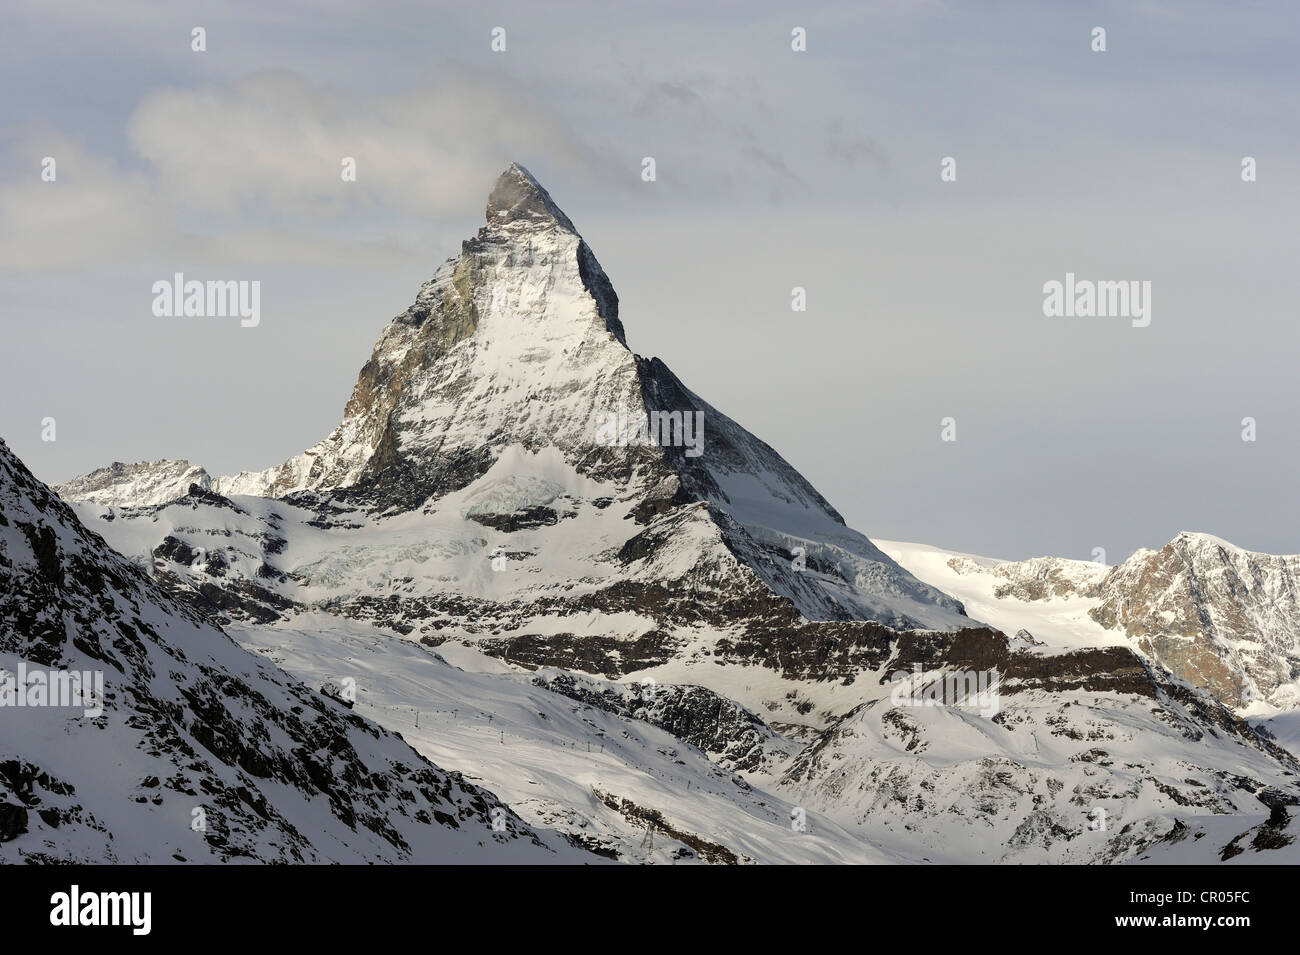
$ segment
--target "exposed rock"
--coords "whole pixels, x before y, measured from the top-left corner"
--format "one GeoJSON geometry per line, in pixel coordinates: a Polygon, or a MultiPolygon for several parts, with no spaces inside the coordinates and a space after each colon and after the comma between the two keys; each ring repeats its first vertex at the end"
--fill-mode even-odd
{"type": "Polygon", "coordinates": [[[1159,551],[1141,550],[1109,573],[1099,587],[1100,604],[1090,615],[1105,627],[1123,630],[1142,651],[1193,685],[1205,687],[1230,706],[1243,706],[1258,698],[1285,709],[1300,704],[1300,557],[1267,555],[1246,551],[1207,535],[1183,533],[1159,551]]]}

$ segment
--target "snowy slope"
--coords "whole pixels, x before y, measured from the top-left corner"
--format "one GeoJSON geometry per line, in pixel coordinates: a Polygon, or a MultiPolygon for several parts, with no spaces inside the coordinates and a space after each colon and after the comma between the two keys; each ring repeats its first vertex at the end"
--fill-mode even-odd
{"type": "Polygon", "coordinates": [[[919,637],[901,642],[880,676],[922,660],[929,673],[947,673],[955,664],[996,666],[1005,676],[1000,711],[992,717],[952,707],[894,706],[889,682],[862,681],[857,693],[867,700],[806,743],[779,736],[753,716],[716,723],[720,732],[703,734],[708,752],[683,741],[719,712],[716,699],[693,709],[681,687],[645,678],[614,683],[545,670],[529,673],[453,644],[450,661],[410,639],[318,614],[285,625],[237,627],[239,640],[311,683],[351,676],[358,682],[358,710],[402,734],[425,755],[502,794],[528,823],[566,831],[593,849],[635,862],[756,861],[1124,862],[1157,859],[1176,849],[1181,861],[1218,862],[1231,841],[1276,819],[1277,849],[1254,848],[1252,834],[1232,862],[1297,862],[1291,808],[1297,800],[1297,764],[1208,697],[1145,667],[1129,648],[1054,651],[1025,647],[990,633],[964,643],[919,637]],[[730,742],[762,756],[725,769],[730,742]],[[807,825],[802,832],[789,825],[799,809],[807,825]]]}
{"type": "MultiPolygon", "coordinates": [[[[562,671],[516,672],[469,649],[457,648],[458,667],[420,644],[358,623],[320,615],[301,618],[290,625],[235,628],[239,640],[310,683],[352,677],[357,681],[357,711],[397,731],[425,756],[500,794],[529,824],[568,833],[597,852],[638,863],[737,862],[781,863],[898,861],[900,857],[874,850],[868,843],[814,813],[805,832],[792,829],[791,803],[711,761],[703,751],[630,714],[620,715],[545,687],[568,678],[562,671]],[[650,825],[646,813],[660,814],[650,825]]],[[[773,760],[785,759],[798,747],[766,733],[773,760]]],[[[619,685],[587,679],[590,689],[620,692],[619,685]]],[[[666,699],[680,689],[663,685],[657,689],[666,699]]]]}
{"type": "Polygon", "coordinates": [[[972,618],[984,621],[1012,636],[1023,630],[1050,647],[1071,648],[1128,645],[1123,635],[1102,627],[1089,614],[1099,605],[1094,589],[1111,568],[1101,564],[1052,558],[1039,558],[1023,561],[1005,561],[949,551],[928,545],[894,541],[879,541],[879,546],[913,574],[961,600],[972,618]]]}
{"type": "Polygon", "coordinates": [[[239,648],[229,637],[162,593],[153,582],[80,524],[66,504],[34,478],[0,441],[0,732],[0,861],[114,862],[227,861],[337,862],[456,861],[587,861],[592,858],[551,833],[544,840],[485,791],[421,759],[406,743],[239,648]],[[83,675],[94,699],[57,700],[64,705],[18,705],[44,702],[35,688],[71,671],[83,675]]]}
{"type": "Polygon", "coordinates": [[[1201,720],[1172,698],[1106,693],[1032,691],[1009,698],[996,721],[957,708],[891,707],[888,700],[864,706],[817,738],[794,764],[779,791],[847,826],[855,826],[872,843],[934,862],[1088,863],[1134,861],[1184,839],[1190,851],[1178,861],[1202,863],[1219,862],[1230,840],[1281,812],[1287,845],[1273,851],[1251,851],[1236,861],[1286,865],[1299,863],[1296,769],[1223,732],[1214,737],[1200,731],[1201,720]]]}
{"type": "Polygon", "coordinates": [[[881,672],[875,696],[831,725],[795,758],[776,789],[788,798],[824,813],[880,847],[935,862],[1110,863],[1162,857],[1172,844],[1187,842],[1177,853],[1181,861],[1292,863],[1300,861],[1300,821],[1293,817],[1300,798],[1300,765],[1290,753],[1260,735],[1207,694],[1146,663],[1129,648],[1075,649],[1036,647],[1003,636],[967,632],[952,640],[904,638],[881,672]],[[922,705],[922,697],[908,692],[897,697],[893,673],[910,673],[919,667],[924,685],[939,686],[952,674],[974,670],[997,673],[993,706],[922,705]],[[1272,819],[1269,838],[1235,856],[1228,843],[1272,819]]]}
{"type": "Polygon", "coordinates": [[[74,504],[80,517],[176,596],[219,621],[272,622],[319,610],[421,637],[434,647],[460,642],[518,664],[560,667],[613,677],[631,673],[706,686],[780,721],[820,726],[859,703],[853,675],[880,665],[898,631],[862,620],[809,622],[764,583],[762,556],[728,546],[738,533],[734,520],[708,505],[674,508],[643,527],[612,496],[613,488],[576,473],[553,448],[536,454],[510,448],[483,478],[440,499],[437,508],[374,518],[362,509],[332,511],[327,520],[290,499],[227,497],[199,491],[159,508],[111,509],[98,505],[74,504]],[[544,519],[526,510],[501,511],[524,501],[544,512],[544,519]]]}

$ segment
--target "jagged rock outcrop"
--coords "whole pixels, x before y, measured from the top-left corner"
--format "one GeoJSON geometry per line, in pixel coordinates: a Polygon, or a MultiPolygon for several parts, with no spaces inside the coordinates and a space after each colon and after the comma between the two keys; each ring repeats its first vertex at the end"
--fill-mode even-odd
{"type": "Polygon", "coordinates": [[[534,677],[533,682],[554,692],[628,719],[640,719],[707,753],[720,765],[728,769],[747,771],[760,770],[788,755],[788,748],[761,718],[728,699],[703,687],[660,684],[653,682],[625,684],[605,683],[563,672],[548,672],[534,677]]]}
{"type": "Polygon", "coordinates": [[[1300,556],[1276,556],[1247,551],[1208,535],[1183,532],[1159,551],[1141,550],[1112,570],[1098,586],[1099,603],[1090,616],[1105,627],[1122,630],[1142,651],[1191,684],[1205,687],[1226,703],[1240,707],[1258,699],[1286,709],[1300,705],[1300,556]]]}

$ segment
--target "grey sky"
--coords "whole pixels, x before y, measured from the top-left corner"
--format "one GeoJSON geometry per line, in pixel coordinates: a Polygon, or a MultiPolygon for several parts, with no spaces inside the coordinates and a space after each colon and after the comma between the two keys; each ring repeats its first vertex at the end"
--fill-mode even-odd
{"type": "Polygon", "coordinates": [[[1100,545],[1112,561],[1190,528],[1269,552],[1300,552],[1292,498],[1300,473],[1293,232],[1299,209],[1300,34],[1291,4],[890,2],[867,4],[454,4],[74,3],[11,0],[0,48],[4,142],[0,142],[0,298],[5,328],[0,433],[43,479],[58,481],[109,462],[184,456],[218,474],[276,464],[332,429],[379,329],[479,224],[488,186],[511,159],[528,165],[583,232],[619,291],[630,346],[665,360],[689,386],[778,449],[863,532],[1010,558],[1050,553],[1086,559],[1100,545]],[[262,281],[262,325],[154,318],[150,286],[174,274],[262,281]],[[1152,324],[1043,317],[1042,284],[1070,270],[1082,278],[1151,280],[1152,324]],[[339,182],[340,156],[357,157],[358,182],[339,182]],[[957,182],[939,182],[941,157],[957,157],[957,182]],[[57,158],[58,182],[40,182],[40,159],[57,158]],[[790,289],[807,288],[808,312],[790,312],[790,289]],[[791,27],[807,28],[808,52],[790,51],[791,27]],[[1259,182],[1241,182],[1240,161],[1257,157],[1259,182]],[[206,27],[208,52],[190,51],[191,27],[206,27]],[[656,157],[658,182],[640,181],[641,157],[656,157]],[[1090,52],[1092,27],[1107,28],[1107,53],[1090,52]],[[940,442],[942,417],[956,418],[958,441],[940,442]],[[1258,441],[1239,439],[1244,416],[1258,419],[1258,441]],[[58,441],[40,441],[43,417],[57,418],[58,441]],[[506,28],[507,51],[490,51],[492,27],[506,28]]]}

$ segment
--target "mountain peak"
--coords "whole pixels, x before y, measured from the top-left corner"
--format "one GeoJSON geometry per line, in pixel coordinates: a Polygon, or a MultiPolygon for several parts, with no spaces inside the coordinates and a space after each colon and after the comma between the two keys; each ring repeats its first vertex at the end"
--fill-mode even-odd
{"type": "Polygon", "coordinates": [[[212,488],[213,480],[206,470],[183,459],[161,459],[134,463],[117,462],[55,486],[54,490],[66,499],[89,501],[103,505],[152,506],[162,504],[184,495],[193,483],[207,490],[212,488]]]}
{"type": "Polygon", "coordinates": [[[1181,530],[1170,543],[1194,546],[1207,545],[1213,547],[1220,547],[1230,552],[1239,552],[1245,550],[1237,545],[1209,533],[1181,530]]]}
{"type": "Polygon", "coordinates": [[[550,225],[556,225],[565,230],[576,233],[573,223],[555,203],[548,192],[524,166],[514,162],[499,176],[489,196],[486,213],[488,226],[520,222],[550,225]]]}

